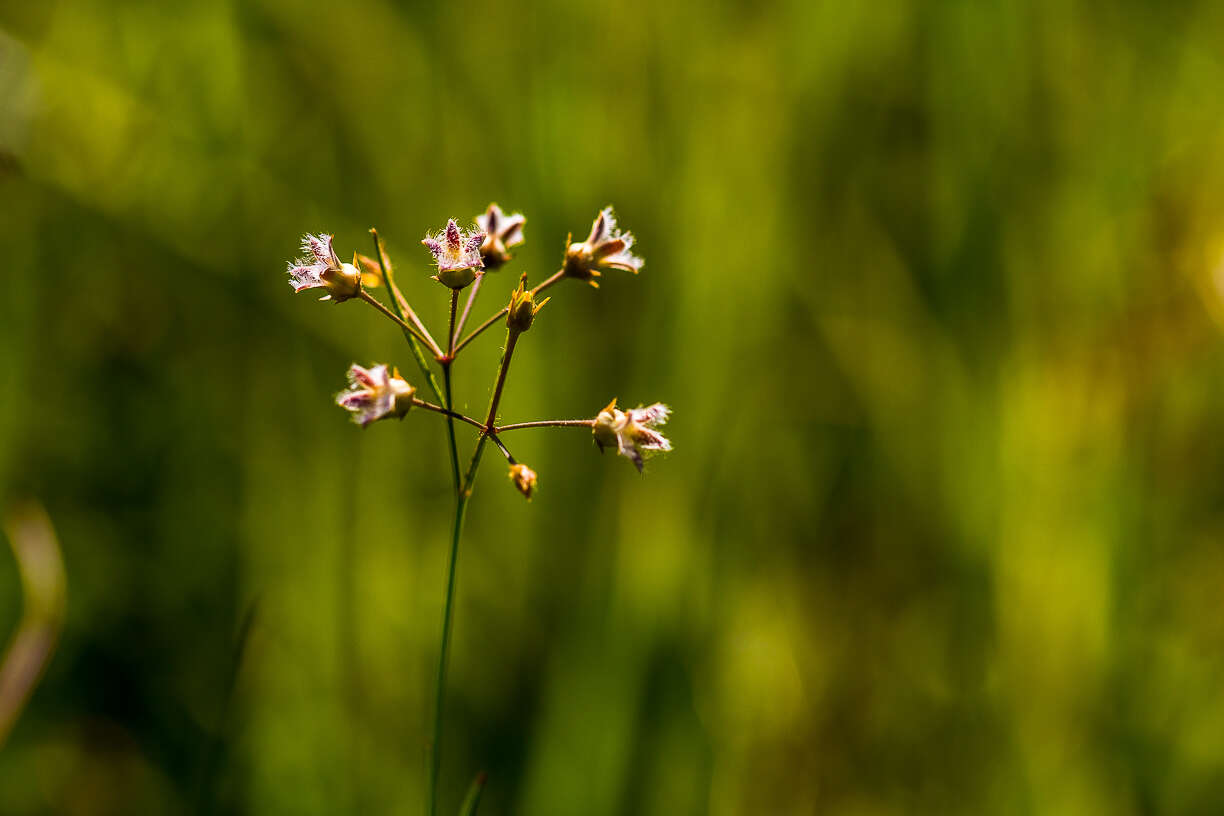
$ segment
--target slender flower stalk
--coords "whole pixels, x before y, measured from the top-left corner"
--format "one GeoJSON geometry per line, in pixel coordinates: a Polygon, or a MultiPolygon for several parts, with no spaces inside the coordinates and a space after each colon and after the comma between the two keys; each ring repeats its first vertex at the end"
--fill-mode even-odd
{"type": "Polygon", "coordinates": [[[357,296],[397,324],[403,331],[411,335],[420,342],[431,344],[431,338],[427,338],[424,333],[408,323],[393,311],[387,307],[363,289],[357,296]]]}
{"type": "MultiPolygon", "coordinates": [[[[427,787],[427,816],[436,816],[437,802],[437,788],[440,770],[442,727],[445,699],[446,678],[453,617],[454,596],[459,548],[466,511],[468,495],[460,476],[453,413],[454,408],[451,371],[454,355],[455,325],[459,288],[452,287],[450,302],[450,315],[447,335],[448,349],[445,358],[439,358],[443,372],[446,398],[448,439],[455,493],[455,509],[452,527],[452,537],[448,560],[441,636],[435,686],[433,732],[430,750],[429,777],[427,787]]],[[[454,225],[453,219],[448,225],[448,234],[454,225]]]]}
{"type": "MultiPolygon", "coordinates": [[[[510,330],[506,350],[503,355],[483,434],[479,436],[466,473],[461,486],[456,473],[457,494],[452,530],[451,550],[449,554],[440,651],[436,677],[433,733],[428,790],[428,816],[436,816],[437,785],[440,769],[440,754],[445,693],[445,684],[453,619],[453,606],[459,545],[466,514],[484,444],[489,436],[509,367],[509,362],[517,339],[516,332],[510,330]]],[[[447,385],[448,405],[450,397],[450,362],[443,366],[447,385]]],[[[448,416],[453,450],[453,420],[448,416]]],[[[452,322],[455,302],[457,291],[452,296],[452,322]]]]}
{"type": "Polygon", "coordinates": [[[447,358],[453,358],[456,339],[456,316],[459,290],[453,289],[451,293],[450,306],[450,313],[448,335],[447,358]]]}
{"type": "Polygon", "coordinates": [[[484,278],[483,274],[476,279],[471,288],[463,310],[454,331],[451,335],[450,348],[454,350],[459,337],[467,320],[484,278]]]}
{"type": "Polygon", "coordinates": [[[502,307],[499,311],[486,320],[455,346],[455,352],[456,354],[469,344],[478,336],[486,330],[496,324],[500,319],[506,315],[509,307],[502,307]]]}
{"type": "MultiPolygon", "coordinates": [[[[383,247],[376,228],[370,228],[370,233],[374,242],[376,254],[383,278],[392,296],[392,306],[402,321],[408,315],[422,331],[428,341],[427,345],[434,351],[435,358],[440,355],[440,350],[409,306],[395,282],[393,272],[393,267],[383,247]]],[[[414,357],[435,398],[441,402],[443,398],[441,389],[415,335],[405,330],[404,335],[408,342],[414,357]]]]}
{"type": "MultiPolygon", "coordinates": [[[[454,410],[451,369],[454,356],[454,346],[453,341],[456,310],[459,293],[459,289],[452,289],[450,303],[450,320],[448,332],[448,350],[446,356],[438,358],[442,368],[445,391],[446,406],[450,411],[454,410]]],[[[458,455],[453,419],[448,416],[448,438],[451,456],[453,480],[456,491],[460,489],[460,483],[458,455]]]]}
{"type": "Polygon", "coordinates": [[[451,411],[441,406],[414,397],[413,404],[426,410],[464,422],[482,431],[486,427],[479,421],[461,413],[451,411]]]}
{"type": "Polygon", "coordinates": [[[386,285],[393,297],[393,306],[401,318],[408,321],[419,330],[424,337],[427,345],[436,356],[441,354],[440,346],[435,341],[426,327],[412,308],[396,283],[393,270],[393,266],[383,247],[376,229],[370,228],[370,232],[374,241],[382,278],[386,281],[386,285]]]}
{"type": "Polygon", "coordinates": [[[432,336],[428,329],[408,303],[399,289],[394,283],[394,279],[389,277],[389,287],[393,296],[393,305],[401,319],[408,321],[418,330],[423,337],[426,345],[435,358],[442,355],[441,347],[432,336]]]}
{"type": "MultiPolygon", "coordinates": [[[[434,713],[427,788],[426,816],[437,816],[437,789],[440,772],[442,725],[449,651],[453,618],[453,610],[459,546],[463,529],[469,493],[466,489],[457,489],[455,511],[452,526],[452,534],[448,562],[441,637],[434,692],[434,713]]],[[[469,479],[473,477],[474,465],[469,472],[469,479]]],[[[479,445],[474,456],[474,461],[478,459],[479,445]]]]}
{"type": "Polygon", "coordinates": [[[494,429],[494,433],[498,434],[509,431],[522,429],[535,428],[558,427],[577,427],[592,428],[596,420],[590,419],[588,420],[548,420],[517,423],[498,426],[494,429]]]}
{"type": "Polygon", "coordinates": [[[489,438],[505,457],[510,465],[514,465],[517,464],[516,460],[506,446],[495,432],[488,433],[489,438]]]}
{"type": "Polygon", "coordinates": [[[507,330],[507,341],[501,364],[490,403],[489,410],[485,425],[487,433],[491,432],[494,426],[497,410],[503,391],[510,366],[510,362],[517,343],[520,332],[513,330],[507,330]]]}

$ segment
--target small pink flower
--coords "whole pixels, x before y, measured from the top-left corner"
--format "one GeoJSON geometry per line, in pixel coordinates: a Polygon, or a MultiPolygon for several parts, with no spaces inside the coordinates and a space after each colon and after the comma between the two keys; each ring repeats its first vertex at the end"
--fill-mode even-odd
{"type": "Polygon", "coordinates": [[[512,259],[508,249],[524,242],[523,229],[526,219],[522,214],[505,215],[496,203],[491,203],[485,213],[476,217],[477,226],[486,234],[480,250],[486,268],[491,269],[499,267],[512,259]]]}
{"type": "Polygon", "coordinates": [[[324,288],[329,292],[321,300],[333,299],[338,303],[358,295],[361,290],[361,274],[352,264],[341,262],[332,247],[332,236],[327,234],[308,234],[303,237],[302,246],[303,257],[288,264],[289,284],[298,292],[309,289],[324,288]]]}
{"type": "Polygon", "coordinates": [[[667,423],[671,410],[665,405],[658,403],[625,411],[617,409],[615,399],[596,416],[593,432],[595,440],[601,451],[606,447],[616,446],[618,454],[630,459],[641,473],[645,455],[672,450],[670,442],[653,427],[667,423]]]}
{"type": "Polygon", "coordinates": [[[618,231],[612,207],[608,206],[599,213],[594,222],[590,234],[585,242],[569,244],[566,254],[564,271],[567,276],[590,282],[592,286],[599,286],[594,278],[599,277],[604,270],[613,269],[637,273],[643,265],[643,259],[630,253],[634,240],[632,233],[618,231]]]}
{"type": "Polygon", "coordinates": [[[412,408],[415,389],[399,376],[398,370],[391,374],[386,365],[378,365],[369,369],[353,364],[348,372],[349,388],[339,393],[335,399],[338,405],[353,413],[353,421],[364,427],[374,421],[388,417],[402,418],[412,408]]]}
{"type": "Polygon", "coordinates": [[[422,242],[434,256],[439,271],[433,278],[453,289],[462,289],[474,280],[478,270],[484,267],[480,249],[485,239],[485,233],[478,230],[465,230],[461,231],[454,219],[450,219],[443,231],[433,235],[428,235],[422,242]]]}

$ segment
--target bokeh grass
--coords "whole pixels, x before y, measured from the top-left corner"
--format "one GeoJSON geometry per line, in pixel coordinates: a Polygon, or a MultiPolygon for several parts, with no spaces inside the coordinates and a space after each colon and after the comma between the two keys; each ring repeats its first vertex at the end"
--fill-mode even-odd
{"type": "MultiPolygon", "coordinates": [[[[497,201],[530,217],[518,263],[486,286],[484,315],[524,268],[537,280],[555,270],[566,232],[584,234],[598,207],[613,202],[648,263],[639,278],[608,276],[601,290],[564,286],[522,343],[502,406],[506,420],[590,416],[609,400],[670,403],[675,452],[639,475],[573,430],[516,432],[514,453],[540,473],[540,496],[528,506],[487,456],[461,557],[442,802],[453,813],[476,770],[490,771],[481,814],[1192,814],[1224,810],[1222,470],[1224,189],[1224,10],[1215,4],[695,2],[436,4],[68,0],[0,5],[0,498],[38,497],[57,526],[69,578],[68,619],[58,655],[0,755],[0,811],[19,815],[188,812],[211,744],[220,746],[207,797],[217,813],[419,814],[450,504],[443,424],[425,414],[358,433],[330,402],[350,361],[413,365],[397,329],[358,305],[334,307],[291,296],[282,271],[302,231],[334,231],[340,251],[369,251],[368,226],[378,226],[411,299],[439,326],[447,299],[428,274],[421,234],[497,201]],[[228,717],[222,715],[240,621],[259,602],[228,717]]],[[[499,342],[490,332],[457,370],[457,390],[475,412],[485,405],[499,342]]],[[[0,621],[17,621],[21,606],[16,567],[0,563],[0,621]]]]}

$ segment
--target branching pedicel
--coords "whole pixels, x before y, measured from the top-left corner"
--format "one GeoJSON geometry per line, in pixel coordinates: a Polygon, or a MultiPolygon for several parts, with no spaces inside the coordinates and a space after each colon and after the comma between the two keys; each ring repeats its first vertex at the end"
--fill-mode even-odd
{"type": "MultiPolygon", "coordinates": [[[[414,406],[446,417],[456,502],[443,615],[426,804],[427,816],[436,814],[442,715],[458,551],[465,514],[485,442],[491,440],[509,463],[509,480],[529,501],[536,491],[538,476],[532,469],[516,461],[500,435],[525,428],[570,427],[589,428],[600,451],[610,446],[641,470],[646,456],[672,449],[669,442],[656,428],[666,423],[671,411],[660,403],[625,411],[617,408],[615,399],[592,419],[535,421],[496,425],[498,410],[517,343],[550,298],[536,300],[541,293],[568,277],[597,287],[600,274],[611,269],[637,273],[644,262],[632,253],[633,235],[619,230],[610,206],[596,216],[587,240],[576,244],[568,237],[561,269],[529,290],[524,272],[506,305],[461,339],[463,329],[486,274],[511,261],[510,249],[523,243],[523,215],[507,215],[492,203],[471,228],[463,229],[452,219],[438,232],[421,241],[433,256],[437,270],[433,278],[450,290],[449,322],[443,349],[417,316],[395,282],[393,267],[373,229],[374,258],[355,253],[352,263],[342,263],[332,247],[332,235],[306,235],[302,242],[303,258],[289,264],[289,281],[294,290],[324,289],[322,300],[362,300],[400,326],[435,402],[422,399],[396,368],[381,364],[367,368],[354,364],[348,372],[349,387],[335,398],[362,428],[378,420],[404,417],[414,406]],[[480,334],[503,319],[508,333],[485,419],[476,419],[455,411],[451,390],[452,369],[458,354],[480,334]],[[455,431],[456,420],[478,429],[475,446],[465,471],[461,473],[455,431]],[[366,288],[385,285],[391,299],[390,307],[371,295],[366,288]],[[460,292],[471,286],[462,314],[457,311],[460,292]],[[443,383],[440,387],[426,351],[441,370],[443,383]]],[[[474,812],[484,778],[481,773],[468,796],[465,813],[474,812]]]]}

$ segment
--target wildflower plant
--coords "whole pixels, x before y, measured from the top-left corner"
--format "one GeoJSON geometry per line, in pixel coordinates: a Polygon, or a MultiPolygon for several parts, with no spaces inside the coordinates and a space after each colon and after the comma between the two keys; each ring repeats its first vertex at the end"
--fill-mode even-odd
{"type": "MultiPolygon", "coordinates": [[[[371,229],[375,254],[369,257],[354,253],[353,263],[342,263],[332,246],[332,235],[304,235],[301,258],[288,264],[289,281],[295,292],[323,288],[325,301],[362,300],[401,328],[432,401],[422,398],[397,369],[383,362],[367,368],[353,363],[347,374],[349,385],[335,399],[362,428],[384,419],[404,419],[413,407],[445,417],[455,500],[435,690],[432,742],[429,747],[426,814],[436,816],[440,759],[441,726],[456,580],[456,562],[466,512],[485,445],[491,441],[508,463],[508,480],[529,501],[537,493],[538,473],[515,458],[501,436],[512,431],[535,428],[588,428],[597,449],[614,448],[641,472],[646,456],[672,449],[669,441],[656,429],[668,420],[670,409],[659,403],[628,410],[617,409],[615,399],[591,419],[539,420],[498,425],[498,409],[521,336],[530,330],[549,298],[540,295],[567,278],[598,285],[596,278],[609,269],[637,273],[644,261],[631,253],[633,235],[618,229],[611,206],[598,212],[586,242],[574,243],[568,238],[559,271],[529,289],[527,273],[522,273],[506,304],[465,336],[463,330],[486,275],[512,261],[511,249],[523,243],[526,218],[520,214],[506,215],[497,204],[492,204],[465,229],[452,219],[439,231],[421,240],[433,259],[436,280],[449,290],[449,321],[442,343],[436,341],[396,283],[394,269],[376,230],[371,229]],[[475,418],[456,411],[452,391],[452,372],[458,356],[475,338],[499,323],[505,326],[506,338],[485,418],[475,418]],[[476,441],[465,468],[460,468],[457,422],[476,429],[476,441]],[[389,306],[367,290],[382,285],[388,292],[389,306]],[[469,291],[461,314],[457,306],[464,289],[469,291]]],[[[483,773],[472,786],[462,812],[473,813],[484,781],[483,773]]]]}

